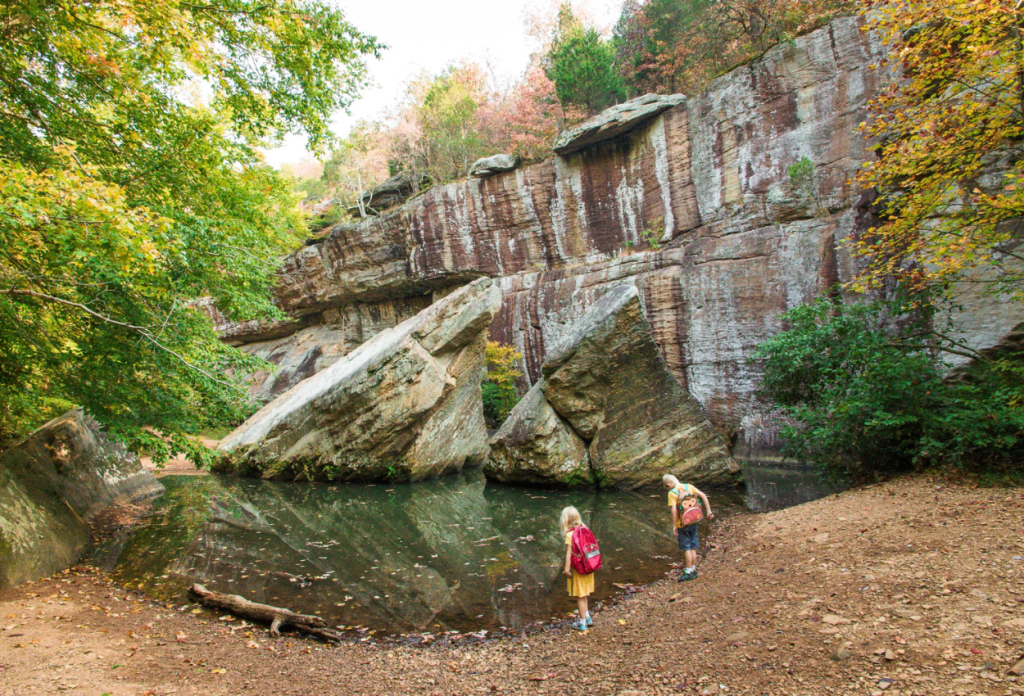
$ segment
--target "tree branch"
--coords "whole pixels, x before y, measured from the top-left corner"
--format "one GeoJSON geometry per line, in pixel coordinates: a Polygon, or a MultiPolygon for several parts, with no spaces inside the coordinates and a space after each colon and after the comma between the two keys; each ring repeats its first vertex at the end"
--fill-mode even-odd
{"type": "Polygon", "coordinates": [[[246,392],[232,384],[218,378],[191,362],[179,353],[161,343],[151,334],[147,328],[119,321],[98,313],[86,305],[36,291],[21,289],[0,289],[0,294],[19,296],[30,296],[47,301],[77,308],[106,323],[128,329],[136,332],[155,346],[176,358],[189,368],[201,374],[207,378],[244,396],[249,396],[246,392]]]}

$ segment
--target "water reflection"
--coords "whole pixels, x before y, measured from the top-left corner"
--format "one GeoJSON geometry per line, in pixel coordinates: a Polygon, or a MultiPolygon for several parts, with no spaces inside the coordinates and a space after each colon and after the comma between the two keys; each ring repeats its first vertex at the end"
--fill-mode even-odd
{"type": "MultiPolygon", "coordinates": [[[[642,583],[661,577],[677,556],[662,492],[595,491],[569,492],[489,485],[478,471],[425,483],[397,485],[292,484],[216,477],[165,477],[167,492],[155,505],[155,514],[131,536],[119,554],[108,551],[105,557],[116,579],[167,600],[181,601],[190,582],[308,613],[319,613],[335,625],[359,625],[391,632],[514,628],[572,610],[561,574],[564,550],[556,519],[563,505],[575,504],[600,539],[604,559],[596,599],[615,593],[614,583],[642,583]]],[[[727,514],[743,509],[740,496],[714,493],[715,512],[727,514]]]]}
{"type": "Polygon", "coordinates": [[[835,476],[829,476],[821,469],[811,464],[798,463],[787,460],[759,460],[741,462],[745,488],[745,503],[749,509],[758,512],[767,512],[803,503],[845,490],[848,486],[847,482],[835,476]]]}

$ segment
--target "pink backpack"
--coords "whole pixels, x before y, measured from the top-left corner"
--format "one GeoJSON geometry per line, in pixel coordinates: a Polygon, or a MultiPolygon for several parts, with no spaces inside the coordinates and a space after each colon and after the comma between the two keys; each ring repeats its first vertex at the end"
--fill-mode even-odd
{"type": "Polygon", "coordinates": [[[573,530],[571,560],[572,566],[577,573],[583,575],[592,573],[602,567],[602,557],[596,539],[590,529],[584,526],[580,526],[573,530]]]}

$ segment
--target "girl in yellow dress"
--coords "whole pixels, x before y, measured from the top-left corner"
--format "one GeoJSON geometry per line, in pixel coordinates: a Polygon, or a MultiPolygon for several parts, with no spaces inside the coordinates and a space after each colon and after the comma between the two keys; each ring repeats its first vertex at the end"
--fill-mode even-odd
{"type": "Polygon", "coordinates": [[[573,529],[584,526],[580,514],[575,508],[570,506],[563,509],[560,518],[560,525],[565,538],[566,547],[565,564],[563,574],[568,580],[568,594],[577,600],[579,619],[573,622],[572,627],[584,631],[594,623],[588,611],[588,596],[594,592],[594,574],[580,574],[571,566],[573,529]]]}

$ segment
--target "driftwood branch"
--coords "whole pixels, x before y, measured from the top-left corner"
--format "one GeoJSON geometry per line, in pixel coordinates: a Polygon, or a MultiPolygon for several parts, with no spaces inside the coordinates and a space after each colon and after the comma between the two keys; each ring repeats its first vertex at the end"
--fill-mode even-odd
{"type": "Polygon", "coordinates": [[[188,589],[203,605],[214,608],[229,611],[241,617],[270,624],[271,635],[278,636],[281,626],[291,626],[300,632],[316,636],[325,640],[338,642],[342,637],[340,633],[327,627],[326,621],[320,617],[295,613],[287,609],[250,601],[239,595],[232,595],[211,591],[196,582],[188,589]]]}

